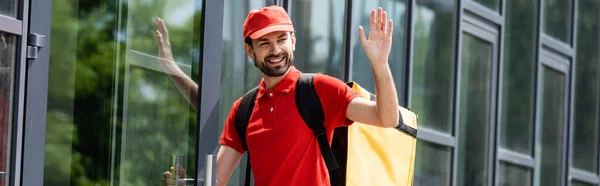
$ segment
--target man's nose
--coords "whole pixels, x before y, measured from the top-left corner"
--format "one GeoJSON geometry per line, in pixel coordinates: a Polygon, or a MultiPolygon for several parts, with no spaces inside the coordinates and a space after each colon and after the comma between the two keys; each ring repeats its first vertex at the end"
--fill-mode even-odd
{"type": "Polygon", "coordinates": [[[275,43],[271,45],[270,49],[269,53],[270,51],[270,54],[277,55],[280,53],[281,49],[280,45],[277,43],[275,43]]]}

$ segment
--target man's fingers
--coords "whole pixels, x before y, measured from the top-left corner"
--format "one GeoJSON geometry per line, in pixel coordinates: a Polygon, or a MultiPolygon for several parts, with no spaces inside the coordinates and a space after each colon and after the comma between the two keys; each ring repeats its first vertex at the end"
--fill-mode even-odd
{"type": "Polygon", "coordinates": [[[359,36],[360,40],[363,45],[366,44],[367,40],[365,35],[364,30],[362,26],[359,26],[359,36]]]}
{"type": "Polygon", "coordinates": [[[392,37],[393,33],[393,20],[390,19],[388,23],[388,34],[390,38],[392,37]]]}
{"type": "Polygon", "coordinates": [[[161,18],[157,18],[157,22],[159,30],[162,34],[167,35],[168,33],[168,31],[165,25],[163,20],[161,18]]]}
{"type": "Polygon", "coordinates": [[[183,178],[185,178],[185,171],[181,165],[177,165],[178,171],[178,177],[183,178]]]}
{"type": "Polygon", "coordinates": [[[384,31],[385,33],[386,29],[387,15],[387,12],[383,11],[381,22],[381,31],[384,31]]]}
{"type": "Polygon", "coordinates": [[[153,32],[157,41],[159,45],[159,47],[162,47],[164,43],[163,37],[161,33],[157,30],[153,31],[153,32]]]}
{"type": "Polygon", "coordinates": [[[370,29],[371,29],[375,28],[376,24],[376,17],[375,12],[376,14],[375,10],[372,9],[371,11],[370,22],[370,29]]]}

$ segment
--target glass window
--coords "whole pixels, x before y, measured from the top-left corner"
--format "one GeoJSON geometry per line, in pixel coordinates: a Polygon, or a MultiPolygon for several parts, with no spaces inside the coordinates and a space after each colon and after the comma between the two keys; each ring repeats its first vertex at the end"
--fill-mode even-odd
{"type": "Polygon", "coordinates": [[[570,185],[571,186],[594,186],[593,184],[585,183],[584,182],[572,181],[570,185]]]}
{"type": "Polygon", "coordinates": [[[570,44],[571,40],[572,18],[572,0],[543,0],[544,7],[543,12],[544,12],[543,23],[543,31],[550,36],[555,38],[566,43],[570,44]]]}
{"type": "Polygon", "coordinates": [[[457,181],[458,185],[486,185],[488,177],[488,154],[490,115],[491,71],[493,48],[492,43],[487,42],[469,34],[463,34],[461,68],[460,80],[461,86],[459,90],[460,94],[459,113],[459,130],[458,159],[457,181]]]}
{"type": "Polygon", "coordinates": [[[445,186],[451,185],[451,181],[452,149],[451,147],[443,146],[435,144],[421,140],[417,140],[417,149],[415,162],[414,181],[414,186],[426,186],[433,185],[440,186],[447,185],[445,186]]]}
{"type": "Polygon", "coordinates": [[[54,0],[52,8],[51,38],[48,89],[47,121],[44,168],[44,185],[160,185],[165,171],[178,164],[183,168],[173,171],[181,173],[185,171],[186,178],[192,178],[196,173],[195,166],[197,133],[196,124],[196,101],[200,47],[202,2],[194,0],[167,1],[157,0],[132,0],[126,1],[110,0],[88,1],[54,0]],[[159,50],[159,38],[166,50],[159,50]],[[156,30],[161,30],[161,37],[155,37],[156,30]],[[163,31],[162,22],[169,33],[163,31]]]}
{"type": "Polygon", "coordinates": [[[456,17],[457,3],[455,0],[449,1],[439,1],[417,0],[415,9],[414,58],[411,98],[411,107],[414,112],[420,115],[419,127],[427,128],[448,133],[452,133],[452,121],[454,77],[455,49],[456,17]]]}
{"type": "Polygon", "coordinates": [[[0,0],[0,15],[2,15],[16,18],[17,16],[18,11],[17,10],[19,1],[13,0],[0,0]]]}
{"type": "Polygon", "coordinates": [[[291,2],[291,18],[295,27],[296,41],[296,47],[294,53],[295,59],[294,64],[300,71],[313,73],[318,72],[330,75],[343,80],[344,76],[343,45],[344,40],[345,12],[345,0],[330,0],[326,1],[318,0],[296,0],[291,2]]]}
{"type": "Polygon", "coordinates": [[[484,6],[495,11],[498,11],[500,6],[500,0],[474,0],[475,2],[479,3],[484,6]]]}
{"type": "Polygon", "coordinates": [[[536,13],[535,9],[537,0],[531,0],[527,1],[506,1],[506,15],[505,44],[501,92],[502,90],[500,141],[500,147],[524,154],[532,155],[533,124],[534,79],[535,61],[535,52],[537,48],[536,18],[536,13]]]}
{"type": "Polygon", "coordinates": [[[600,42],[589,42],[592,41],[600,41],[600,17],[597,15],[600,10],[600,1],[580,1],[578,14],[577,47],[576,53],[575,78],[574,118],[573,154],[572,158],[574,167],[584,170],[596,173],[598,162],[598,123],[600,119],[598,115],[600,112],[600,102],[599,98],[600,92],[600,63],[600,55],[598,51],[600,47],[600,42]]]}
{"type": "Polygon", "coordinates": [[[351,42],[350,47],[353,47],[352,66],[352,80],[358,83],[365,89],[375,93],[375,83],[373,78],[372,67],[362,47],[358,33],[358,26],[362,26],[365,30],[365,34],[368,36],[370,17],[371,10],[382,6],[388,15],[388,20],[393,19],[393,41],[391,50],[388,61],[394,80],[398,95],[398,100],[402,105],[404,93],[404,88],[406,59],[405,52],[406,34],[407,4],[406,0],[383,0],[379,1],[367,0],[353,0],[352,11],[351,42]]]}
{"type": "Polygon", "coordinates": [[[541,91],[540,104],[539,109],[541,109],[540,118],[541,139],[538,142],[540,146],[538,165],[540,170],[540,185],[548,186],[561,185],[562,181],[561,176],[562,163],[563,137],[563,133],[565,106],[565,92],[565,82],[563,73],[556,71],[544,66],[541,70],[541,81],[540,83],[542,87],[541,91]]]}
{"type": "Polygon", "coordinates": [[[14,68],[17,50],[17,37],[4,32],[0,31],[0,185],[8,185],[7,175],[10,168],[10,159],[12,132],[12,117],[14,82],[14,68]]]}
{"type": "MultiPolygon", "coordinates": [[[[253,60],[246,55],[244,48],[244,39],[242,35],[242,27],[247,15],[250,10],[257,9],[271,4],[266,4],[264,0],[257,0],[243,1],[239,2],[234,0],[224,0],[224,7],[223,42],[222,64],[221,73],[221,85],[219,105],[219,137],[223,130],[224,124],[229,114],[231,108],[235,101],[244,95],[244,93],[257,86],[262,78],[262,74],[254,65],[253,60]]],[[[243,185],[245,178],[245,167],[247,159],[245,155],[240,161],[239,166],[234,171],[228,183],[231,186],[243,185]]],[[[300,39],[302,33],[297,33],[297,39],[300,39]]],[[[296,31],[298,28],[297,23],[294,22],[296,31]]],[[[296,53],[300,47],[296,46],[296,53]]],[[[295,55],[297,61],[299,55],[295,55]]]]}
{"type": "Polygon", "coordinates": [[[514,186],[516,185],[521,186],[525,186],[532,185],[532,173],[531,169],[524,167],[504,162],[500,162],[498,169],[498,173],[497,186],[514,186]]]}

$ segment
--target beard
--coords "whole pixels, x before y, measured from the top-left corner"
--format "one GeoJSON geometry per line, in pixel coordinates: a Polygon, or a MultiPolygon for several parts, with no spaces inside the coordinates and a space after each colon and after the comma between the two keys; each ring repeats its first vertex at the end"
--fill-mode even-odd
{"type": "Polygon", "coordinates": [[[289,69],[293,63],[293,54],[291,57],[287,52],[283,51],[282,50],[279,54],[275,55],[269,55],[265,57],[262,61],[258,61],[255,54],[254,61],[254,65],[261,70],[262,73],[269,77],[278,77],[284,75],[289,69]],[[283,58],[282,64],[277,65],[279,66],[273,66],[269,65],[270,61],[269,58],[273,59],[274,58],[281,58],[279,57],[283,58]]]}

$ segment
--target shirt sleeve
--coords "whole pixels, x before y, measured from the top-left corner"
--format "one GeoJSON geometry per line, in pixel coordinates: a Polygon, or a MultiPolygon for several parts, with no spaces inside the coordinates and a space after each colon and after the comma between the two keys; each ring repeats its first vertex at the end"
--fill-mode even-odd
{"type": "Polygon", "coordinates": [[[220,138],[219,144],[230,147],[231,148],[243,154],[245,150],[242,146],[240,138],[235,125],[235,121],[236,113],[238,109],[241,102],[241,98],[240,97],[233,105],[231,109],[227,119],[225,122],[223,131],[220,138]]]}
{"type": "Polygon", "coordinates": [[[345,117],[349,103],[355,98],[360,96],[350,87],[340,80],[336,78],[327,75],[321,74],[315,74],[313,81],[314,85],[324,110],[325,118],[325,124],[327,128],[335,128],[341,126],[348,126],[355,122],[345,117]]]}

